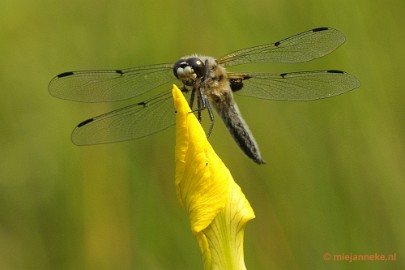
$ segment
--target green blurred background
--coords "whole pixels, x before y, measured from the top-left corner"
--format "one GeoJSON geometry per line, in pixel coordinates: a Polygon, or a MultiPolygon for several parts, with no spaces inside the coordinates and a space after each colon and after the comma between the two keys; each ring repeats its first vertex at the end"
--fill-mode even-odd
{"type": "Polygon", "coordinates": [[[341,69],[358,76],[362,88],[336,98],[312,102],[276,102],[237,97],[237,101],[259,144],[267,165],[259,166],[247,159],[232,141],[223,124],[218,120],[210,142],[229,168],[255,210],[257,217],[247,225],[245,240],[245,259],[248,269],[405,269],[405,185],[404,146],[405,124],[404,83],[405,37],[403,28],[405,5],[403,0],[384,1],[368,0],[346,1],[299,0],[249,1],[76,1],[4,1],[0,3],[0,91],[1,144],[0,167],[0,269],[202,269],[200,254],[184,211],[177,203],[174,185],[174,128],[140,140],[108,145],[85,147],[74,146],[70,140],[70,132],[78,122],[126,104],[86,104],[59,100],[48,95],[47,86],[52,77],[64,71],[87,69],[113,69],[175,61],[181,56],[197,52],[218,57],[240,48],[272,42],[315,27],[328,26],[338,29],[347,36],[346,44],[330,55],[315,61],[298,65],[263,64],[245,68],[249,70],[282,72],[317,69],[341,69]],[[333,254],[397,254],[397,261],[335,262],[322,259],[325,252],[333,254]]]}

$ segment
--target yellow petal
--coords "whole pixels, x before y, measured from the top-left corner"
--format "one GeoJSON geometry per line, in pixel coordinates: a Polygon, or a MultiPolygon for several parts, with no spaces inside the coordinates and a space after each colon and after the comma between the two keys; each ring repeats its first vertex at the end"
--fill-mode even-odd
{"type": "Polygon", "coordinates": [[[176,191],[180,203],[188,212],[193,232],[199,232],[208,226],[220,210],[224,208],[228,197],[227,193],[229,182],[226,178],[229,176],[229,173],[221,173],[218,167],[222,162],[213,150],[207,140],[206,135],[200,124],[193,113],[191,113],[188,104],[180,90],[176,87],[173,94],[176,110],[176,151],[175,155],[176,159],[176,191]]]}
{"type": "Polygon", "coordinates": [[[176,111],[176,148],[175,152],[176,162],[176,176],[175,180],[177,196],[181,205],[185,208],[189,217],[192,231],[196,236],[203,255],[205,269],[245,269],[243,258],[243,238],[244,228],[247,222],[255,217],[253,210],[239,187],[234,181],[230,172],[208,142],[206,135],[195,115],[191,113],[188,104],[180,90],[174,84],[173,89],[173,95],[176,111]]]}

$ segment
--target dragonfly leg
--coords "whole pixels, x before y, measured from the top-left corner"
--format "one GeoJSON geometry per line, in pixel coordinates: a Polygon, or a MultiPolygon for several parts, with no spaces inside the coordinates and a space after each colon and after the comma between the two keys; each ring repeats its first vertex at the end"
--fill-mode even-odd
{"type": "Polygon", "coordinates": [[[193,105],[195,97],[195,92],[196,92],[194,88],[191,92],[189,103],[189,106],[192,111],[193,111],[193,105]]]}
{"type": "Polygon", "coordinates": [[[206,109],[205,108],[203,99],[200,94],[198,95],[197,96],[197,118],[200,123],[202,120],[202,110],[206,109]]]}
{"type": "Polygon", "coordinates": [[[207,138],[209,138],[213,129],[214,125],[214,117],[210,103],[207,100],[206,104],[206,107],[210,117],[211,123],[209,129],[207,133],[207,138]]]}
{"type": "MultiPolygon", "coordinates": [[[[211,123],[209,129],[207,133],[207,137],[210,137],[210,135],[213,129],[214,125],[214,115],[210,104],[206,95],[203,90],[203,88],[199,88],[199,96],[198,94],[199,100],[199,117],[202,117],[201,116],[201,111],[205,109],[207,109],[211,123]]],[[[199,118],[200,123],[201,121],[201,119],[199,118]]]]}

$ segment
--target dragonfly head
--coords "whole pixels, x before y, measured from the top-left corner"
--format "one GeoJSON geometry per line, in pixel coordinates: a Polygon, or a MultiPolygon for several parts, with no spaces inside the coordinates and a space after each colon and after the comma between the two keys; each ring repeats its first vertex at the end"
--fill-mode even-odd
{"type": "Polygon", "coordinates": [[[203,61],[197,57],[189,57],[187,58],[183,58],[176,62],[173,68],[174,75],[186,85],[191,86],[195,84],[196,79],[201,78],[204,76],[205,70],[205,65],[203,61]]]}

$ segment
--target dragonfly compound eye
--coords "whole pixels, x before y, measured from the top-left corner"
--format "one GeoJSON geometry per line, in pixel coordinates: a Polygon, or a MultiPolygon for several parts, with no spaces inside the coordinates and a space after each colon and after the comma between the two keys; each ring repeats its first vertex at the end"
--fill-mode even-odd
{"type": "Polygon", "coordinates": [[[196,57],[192,57],[187,59],[187,63],[191,66],[194,72],[197,76],[199,78],[203,77],[203,76],[205,72],[205,67],[204,63],[198,58],[196,57]]]}
{"type": "Polygon", "coordinates": [[[204,74],[205,70],[205,66],[204,64],[199,58],[195,57],[191,57],[186,59],[181,59],[177,62],[176,63],[173,68],[174,75],[179,79],[184,82],[190,82],[195,81],[196,78],[201,78],[204,74]]]}

